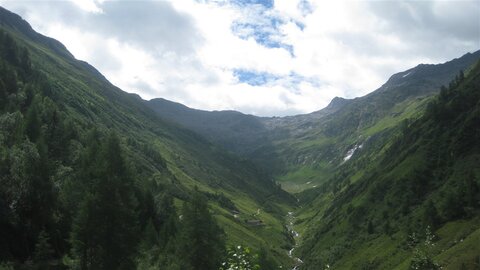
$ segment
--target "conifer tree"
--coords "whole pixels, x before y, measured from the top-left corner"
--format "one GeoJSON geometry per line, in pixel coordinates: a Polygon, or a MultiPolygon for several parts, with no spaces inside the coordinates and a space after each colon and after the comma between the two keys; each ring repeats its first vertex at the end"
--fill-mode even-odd
{"type": "Polygon", "coordinates": [[[165,248],[170,241],[174,240],[178,229],[177,212],[173,204],[173,198],[169,194],[165,193],[166,194],[162,194],[159,204],[157,212],[157,216],[159,219],[159,229],[160,247],[165,248]]]}
{"type": "Polygon", "coordinates": [[[258,263],[259,269],[264,270],[271,270],[278,269],[278,266],[272,259],[268,254],[268,253],[265,247],[263,246],[262,246],[258,254],[258,263]]]}
{"type": "Polygon", "coordinates": [[[25,122],[24,132],[32,142],[36,142],[40,134],[41,130],[41,122],[39,118],[39,113],[37,108],[35,104],[32,104],[32,105],[28,110],[26,115],[25,122]]]}
{"type": "Polygon", "coordinates": [[[181,226],[181,234],[178,241],[178,255],[183,261],[182,269],[205,270],[218,269],[224,257],[225,251],[224,235],[223,231],[216,223],[209,211],[206,199],[200,193],[196,188],[190,201],[185,202],[182,213],[181,226]]]}
{"type": "Polygon", "coordinates": [[[3,81],[0,78],[0,112],[3,111],[7,103],[8,99],[8,95],[6,87],[3,81]]]}
{"type": "Polygon", "coordinates": [[[367,230],[368,234],[373,234],[374,232],[374,228],[373,224],[371,220],[369,220],[367,226],[367,230]]]}
{"type": "Polygon", "coordinates": [[[427,225],[434,229],[439,225],[440,219],[437,209],[431,200],[429,200],[426,205],[424,211],[424,221],[426,224],[427,225]]]}
{"type": "Polygon", "coordinates": [[[49,242],[50,240],[48,233],[46,233],[43,229],[38,236],[36,246],[35,244],[34,258],[34,262],[37,267],[37,269],[41,270],[44,269],[48,269],[48,264],[49,260],[51,260],[54,254],[54,252],[49,242]]]}
{"type": "Polygon", "coordinates": [[[133,194],[133,183],[123,157],[118,137],[112,133],[101,146],[99,150],[90,149],[88,156],[93,159],[85,162],[87,175],[92,178],[86,181],[93,184],[86,189],[84,199],[79,209],[72,228],[72,241],[73,252],[79,263],[81,269],[134,269],[133,257],[138,241],[138,233],[136,224],[135,205],[133,194]]]}

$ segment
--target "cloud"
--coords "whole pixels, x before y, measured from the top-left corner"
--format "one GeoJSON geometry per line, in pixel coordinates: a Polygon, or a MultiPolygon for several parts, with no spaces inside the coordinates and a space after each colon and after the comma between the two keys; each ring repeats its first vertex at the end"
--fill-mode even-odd
{"type": "Polygon", "coordinates": [[[120,1],[109,1],[100,5],[102,12],[91,15],[87,21],[82,21],[78,26],[85,27],[90,31],[99,31],[104,36],[114,37],[121,41],[146,49],[154,53],[167,53],[172,52],[180,56],[187,56],[193,54],[197,46],[203,42],[202,37],[198,35],[198,31],[193,23],[192,18],[187,14],[175,10],[169,2],[161,1],[120,1]]]}
{"type": "Polygon", "coordinates": [[[30,22],[35,29],[64,43],[75,56],[96,66],[111,81],[126,91],[139,93],[143,98],[163,97],[197,108],[213,110],[230,109],[261,115],[285,115],[309,112],[323,108],[335,95],[350,98],[363,95],[377,88],[393,74],[421,63],[434,63],[443,62],[480,48],[480,1],[379,1],[233,0],[131,1],[116,0],[26,1],[0,0],[0,4],[21,15],[30,22]]]}
{"type": "Polygon", "coordinates": [[[89,12],[100,13],[103,11],[98,7],[97,2],[99,1],[91,0],[72,0],[73,3],[83,10],[89,12]]]}
{"type": "MultiPolygon", "coordinates": [[[[64,27],[75,28],[85,32],[99,35],[104,39],[113,38],[148,51],[152,53],[164,53],[168,52],[185,56],[193,53],[196,47],[202,43],[202,38],[195,27],[191,16],[174,9],[170,2],[162,1],[110,1],[76,0],[74,1],[24,1],[16,2],[13,6],[22,6],[23,13],[37,25],[46,30],[53,25],[60,25],[64,27]],[[49,14],[49,21],[45,22],[45,14],[49,14]]],[[[5,4],[11,4],[11,1],[5,1],[5,4]]]]}
{"type": "Polygon", "coordinates": [[[476,1],[424,1],[418,2],[400,1],[398,2],[391,2],[369,3],[368,7],[379,20],[382,24],[380,31],[394,35],[400,39],[411,53],[423,54],[430,57],[439,58],[445,57],[447,55],[454,58],[458,47],[463,46],[472,48],[480,46],[480,2],[476,1]],[[451,46],[445,47],[446,44],[455,46],[451,46]]]}

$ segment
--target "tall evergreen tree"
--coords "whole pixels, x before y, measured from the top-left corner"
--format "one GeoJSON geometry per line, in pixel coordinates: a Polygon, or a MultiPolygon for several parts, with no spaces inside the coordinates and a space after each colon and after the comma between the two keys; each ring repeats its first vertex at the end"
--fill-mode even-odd
{"type": "Polygon", "coordinates": [[[159,228],[160,246],[164,248],[173,240],[175,239],[178,229],[177,212],[173,203],[173,198],[169,194],[165,193],[162,195],[158,205],[157,215],[159,224],[159,228]]]}
{"type": "Polygon", "coordinates": [[[271,270],[278,269],[278,265],[275,262],[269,255],[266,248],[263,246],[262,246],[258,254],[258,265],[260,270],[271,270]]]}
{"type": "Polygon", "coordinates": [[[431,200],[429,200],[426,205],[424,209],[424,221],[426,225],[432,227],[430,228],[436,229],[439,224],[440,220],[440,218],[437,209],[431,200]]]}
{"type": "Polygon", "coordinates": [[[225,246],[223,230],[217,225],[213,217],[209,212],[207,202],[203,195],[196,188],[190,201],[185,202],[182,213],[180,237],[178,243],[178,256],[183,259],[182,269],[205,270],[218,269],[225,254],[225,246]]]}
{"type": "Polygon", "coordinates": [[[133,179],[131,178],[123,157],[119,141],[116,135],[111,134],[101,146],[100,150],[91,149],[90,155],[93,159],[89,162],[84,162],[91,178],[88,182],[92,183],[91,187],[86,189],[84,199],[72,226],[72,242],[73,252],[79,263],[81,269],[134,269],[133,257],[139,237],[137,231],[135,210],[135,201],[133,195],[133,179]]]}
{"type": "Polygon", "coordinates": [[[53,259],[54,252],[49,242],[51,240],[50,239],[48,235],[45,231],[41,231],[37,239],[37,242],[35,246],[34,257],[34,262],[38,270],[49,269],[49,260],[53,259]]]}
{"type": "Polygon", "coordinates": [[[39,138],[41,130],[41,121],[39,117],[39,111],[37,108],[36,104],[34,103],[28,110],[25,117],[24,132],[32,142],[34,142],[39,138]]]}
{"type": "Polygon", "coordinates": [[[0,78],[0,111],[4,111],[4,109],[7,103],[8,99],[8,95],[6,87],[3,81],[0,78]]]}

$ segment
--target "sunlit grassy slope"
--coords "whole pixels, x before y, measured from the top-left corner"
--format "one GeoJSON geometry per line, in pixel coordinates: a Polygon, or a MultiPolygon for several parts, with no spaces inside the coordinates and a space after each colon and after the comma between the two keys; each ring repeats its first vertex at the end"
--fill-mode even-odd
{"type": "Polygon", "coordinates": [[[476,269],[480,262],[479,228],[480,204],[479,192],[480,188],[480,147],[479,143],[480,125],[480,65],[476,64],[465,79],[457,78],[437,96],[430,98],[423,113],[404,121],[390,131],[381,133],[365,144],[364,149],[334,172],[333,176],[318,188],[306,191],[300,194],[303,206],[299,213],[297,227],[304,235],[298,254],[305,260],[304,269],[321,269],[328,264],[334,269],[409,269],[417,250],[425,250],[423,254],[445,269],[476,269]],[[423,247],[428,230],[434,235],[432,246],[423,247]]]}

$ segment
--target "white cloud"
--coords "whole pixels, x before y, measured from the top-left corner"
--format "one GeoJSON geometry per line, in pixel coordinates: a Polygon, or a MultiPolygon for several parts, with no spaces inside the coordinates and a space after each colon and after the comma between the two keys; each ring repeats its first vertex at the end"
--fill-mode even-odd
{"type": "Polygon", "coordinates": [[[100,1],[90,0],[72,0],[72,2],[80,8],[88,12],[99,13],[103,12],[102,11],[97,4],[100,1]]]}
{"type": "Polygon", "coordinates": [[[324,107],[335,95],[350,98],[366,94],[380,86],[392,74],[409,68],[421,62],[439,63],[480,48],[480,1],[337,1],[275,0],[272,8],[256,5],[242,5],[228,1],[197,0],[167,1],[133,1],[75,0],[71,2],[23,1],[0,0],[0,4],[23,16],[39,31],[60,40],[78,58],[90,62],[115,84],[127,91],[139,93],[143,98],[163,97],[197,108],[212,110],[231,109],[262,115],[281,115],[310,112],[324,107]],[[271,74],[272,78],[261,85],[250,85],[234,76],[237,70],[271,74]]]}

